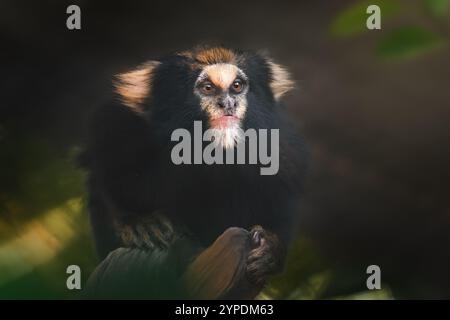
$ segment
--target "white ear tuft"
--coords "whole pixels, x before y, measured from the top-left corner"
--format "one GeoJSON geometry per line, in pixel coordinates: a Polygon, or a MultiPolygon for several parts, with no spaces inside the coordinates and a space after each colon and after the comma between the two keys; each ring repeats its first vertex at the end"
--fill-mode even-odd
{"type": "Polygon", "coordinates": [[[291,77],[290,73],[286,69],[286,68],[268,59],[268,64],[270,71],[271,80],[270,81],[270,86],[274,96],[277,101],[285,94],[289,91],[293,89],[295,84],[291,77]]]}
{"type": "Polygon", "coordinates": [[[161,63],[157,61],[150,61],[133,70],[120,74],[116,76],[117,79],[114,84],[117,92],[122,100],[123,104],[137,112],[142,112],[142,105],[145,100],[151,94],[152,79],[155,68],[161,63]]]}

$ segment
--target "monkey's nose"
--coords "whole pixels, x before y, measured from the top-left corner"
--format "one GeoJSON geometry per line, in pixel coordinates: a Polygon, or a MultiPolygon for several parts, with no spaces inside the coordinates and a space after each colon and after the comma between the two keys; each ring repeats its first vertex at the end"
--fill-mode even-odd
{"type": "Polygon", "coordinates": [[[224,109],[233,109],[237,107],[237,103],[234,99],[230,98],[226,98],[224,99],[220,99],[218,102],[218,107],[224,109]]]}

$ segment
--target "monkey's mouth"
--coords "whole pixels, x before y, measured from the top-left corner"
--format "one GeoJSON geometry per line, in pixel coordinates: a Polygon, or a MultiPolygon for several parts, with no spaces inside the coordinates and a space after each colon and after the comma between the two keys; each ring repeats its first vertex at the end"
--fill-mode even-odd
{"type": "Polygon", "coordinates": [[[221,129],[234,128],[240,125],[240,118],[234,115],[224,115],[222,116],[221,116],[211,120],[210,123],[211,127],[217,129],[221,129]]]}

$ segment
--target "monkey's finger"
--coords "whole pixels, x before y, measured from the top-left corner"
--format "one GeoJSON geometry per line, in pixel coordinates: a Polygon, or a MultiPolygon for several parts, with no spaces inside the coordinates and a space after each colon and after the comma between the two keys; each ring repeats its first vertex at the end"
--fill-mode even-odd
{"type": "Polygon", "coordinates": [[[259,231],[255,231],[252,235],[252,237],[251,237],[253,245],[256,247],[260,246],[261,238],[261,232],[259,231]]]}
{"type": "Polygon", "coordinates": [[[152,241],[159,247],[163,249],[168,248],[169,246],[169,242],[170,241],[166,240],[166,237],[158,226],[154,225],[152,225],[150,229],[149,236],[151,236],[152,241]]]}
{"type": "Polygon", "coordinates": [[[151,239],[145,227],[141,225],[137,225],[136,228],[137,235],[136,236],[136,241],[139,241],[140,247],[147,247],[148,249],[152,249],[156,246],[155,245],[151,239]]]}
{"type": "Polygon", "coordinates": [[[154,232],[158,241],[163,242],[162,244],[165,245],[172,243],[175,237],[175,232],[173,227],[170,221],[163,215],[158,211],[154,213],[153,212],[151,221],[148,222],[148,228],[154,230],[154,232]]]}
{"type": "Polygon", "coordinates": [[[262,258],[265,254],[269,254],[269,252],[262,250],[258,248],[251,251],[250,251],[249,255],[247,259],[247,262],[250,263],[254,261],[262,258]]]}
{"type": "Polygon", "coordinates": [[[246,272],[246,276],[249,281],[254,284],[258,286],[262,286],[265,282],[267,277],[265,270],[261,268],[257,265],[256,264],[252,264],[247,266],[246,272]]]}

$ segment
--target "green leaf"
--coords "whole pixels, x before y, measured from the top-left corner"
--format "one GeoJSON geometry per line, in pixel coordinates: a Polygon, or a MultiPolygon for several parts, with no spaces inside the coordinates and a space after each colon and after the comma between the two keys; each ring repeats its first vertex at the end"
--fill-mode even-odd
{"type": "Polygon", "coordinates": [[[407,58],[426,53],[438,47],[443,44],[442,39],[437,35],[425,29],[418,27],[413,26],[409,27],[404,27],[394,30],[385,37],[380,43],[377,50],[379,55],[384,58],[407,58]]]}
{"type": "Polygon", "coordinates": [[[449,12],[450,8],[450,0],[425,0],[425,5],[428,11],[435,16],[440,17],[444,16],[449,12]]]}
{"type": "Polygon", "coordinates": [[[343,37],[356,35],[368,30],[366,26],[366,21],[369,16],[366,12],[368,6],[373,5],[378,5],[381,10],[382,24],[388,16],[389,18],[399,11],[399,4],[394,0],[370,0],[368,1],[359,1],[348,7],[338,14],[331,23],[330,30],[331,34],[335,37],[343,37]]]}

